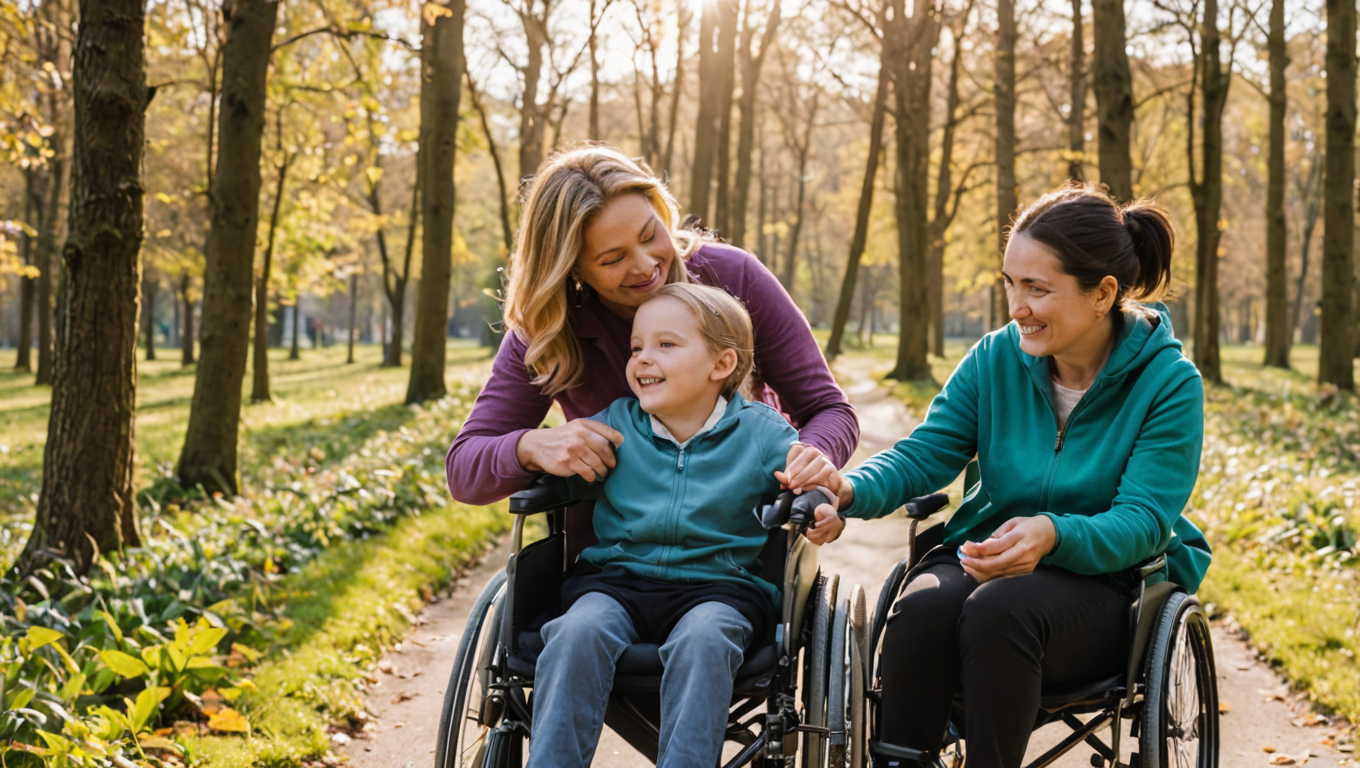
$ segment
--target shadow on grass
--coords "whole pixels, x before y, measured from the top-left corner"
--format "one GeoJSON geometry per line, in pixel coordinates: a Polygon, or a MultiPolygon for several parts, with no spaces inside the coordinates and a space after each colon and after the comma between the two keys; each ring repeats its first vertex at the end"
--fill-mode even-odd
{"type": "Polygon", "coordinates": [[[380,431],[393,431],[413,420],[416,414],[413,410],[399,402],[374,409],[332,417],[312,419],[301,423],[255,428],[245,438],[252,464],[248,471],[257,469],[275,455],[306,456],[315,448],[325,455],[320,459],[310,458],[316,465],[337,462],[361,449],[367,441],[380,431]]]}

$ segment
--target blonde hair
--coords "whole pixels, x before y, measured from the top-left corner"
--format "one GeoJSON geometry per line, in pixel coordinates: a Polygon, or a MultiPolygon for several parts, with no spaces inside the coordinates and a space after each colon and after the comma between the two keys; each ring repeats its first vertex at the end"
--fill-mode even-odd
{"type": "Polygon", "coordinates": [[[642,193],[678,246],[665,282],[682,283],[689,280],[684,262],[703,242],[697,234],[679,229],[679,206],[664,184],[644,163],[628,157],[614,146],[592,145],[556,154],[542,164],[530,183],[519,229],[517,247],[509,259],[504,315],[505,325],[527,345],[524,358],[534,384],[550,397],[578,385],[584,365],[579,342],[568,322],[568,284],[573,267],[584,248],[585,230],[593,218],[619,195],[642,193]]]}
{"type": "Polygon", "coordinates": [[[701,335],[708,349],[715,357],[730,349],[736,353],[737,361],[736,367],[724,382],[721,392],[723,397],[730,398],[741,386],[753,369],[754,361],[754,342],[752,321],[745,307],[736,299],[721,289],[690,283],[677,283],[662,286],[643,303],[667,297],[685,305],[698,320],[701,335]]]}

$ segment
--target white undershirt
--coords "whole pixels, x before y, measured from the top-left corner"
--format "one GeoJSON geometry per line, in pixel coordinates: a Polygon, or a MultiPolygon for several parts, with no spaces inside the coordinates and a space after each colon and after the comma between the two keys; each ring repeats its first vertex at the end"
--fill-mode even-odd
{"type": "Polygon", "coordinates": [[[688,439],[682,443],[674,436],[656,416],[649,414],[652,430],[654,435],[670,441],[682,450],[697,436],[713,429],[724,414],[728,403],[727,398],[719,395],[713,410],[702,426],[688,439]]]}
{"type": "Polygon", "coordinates": [[[1053,398],[1058,421],[1058,427],[1060,431],[1064,429],[1069,416],[1077,404],[1085,394],[1087,390],[1075,390],[1064,387],[1052,380],[1053,398]]]}

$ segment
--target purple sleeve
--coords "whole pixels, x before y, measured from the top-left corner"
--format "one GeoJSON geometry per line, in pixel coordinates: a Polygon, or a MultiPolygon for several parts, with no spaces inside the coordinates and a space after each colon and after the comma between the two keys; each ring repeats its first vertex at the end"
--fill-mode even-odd
{"type": "Polygon", "coordinates": [[[525,344],[512,332],[506,334],[493,365],[491,377],[481,391],[446,456],[446,472],[449,489],[454,499],[465,504],[486,505],[502,499],[526,486],[531,474],[521,467],[516,455],[517,442],[523,433],[540,425],[552,404],[552,399],[530,382],[529,373],[523,361],[525,344]]]}
{"type": "Polygon", "coordinates": [[[744,262],[739,286],[733,286],[752,316],[755,340],[755,363],[760,376],[774,391],[799,429],[799,440],[819,449],[839,467],[847,462],[859,443],[859,426],[855,412],[829,370],[804,316],[772,273],[752,255],[742,253],[744,262]]]}

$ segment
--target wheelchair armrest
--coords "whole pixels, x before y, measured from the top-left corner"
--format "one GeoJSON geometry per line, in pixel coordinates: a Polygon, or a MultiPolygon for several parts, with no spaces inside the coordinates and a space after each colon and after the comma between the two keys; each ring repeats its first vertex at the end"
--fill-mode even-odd
{"type": "Polygon", "coordinates": [[[1165,568],[1167,564],[1165,553],[1162,553],[1135,566],[1134,571],[1140,581],[1145,581],[1156,572],[1165,568]]]}
{"type": "Polygon", "coordinates": [[[926,496],[910,499],[904,506],[908,517],[914,520],[924,520],[948,505],[950,499],[946,493],[933,493],[926,496]]]}
{"type": "Polygon", "coordinates": [[[581,500],[572,494],[568,484],[561,478],[546,474],[542,474],[535,477],[528,487],[509,496],[509,509],[512,514],[534,514],[547,512],[567,507],[581,500]]]}
{"type": "Polygon", "coordinates": [[[820,491],[811,491],[801,494],[795,494],[791,491],[785,491],[775,498],[773,502],[759,504],[755,512],[764,527],[768,529],[778,528],[790,522],[801,531],[813,526],[815,522],[815,508],[821,504],[830,502],[820,491]]]}

